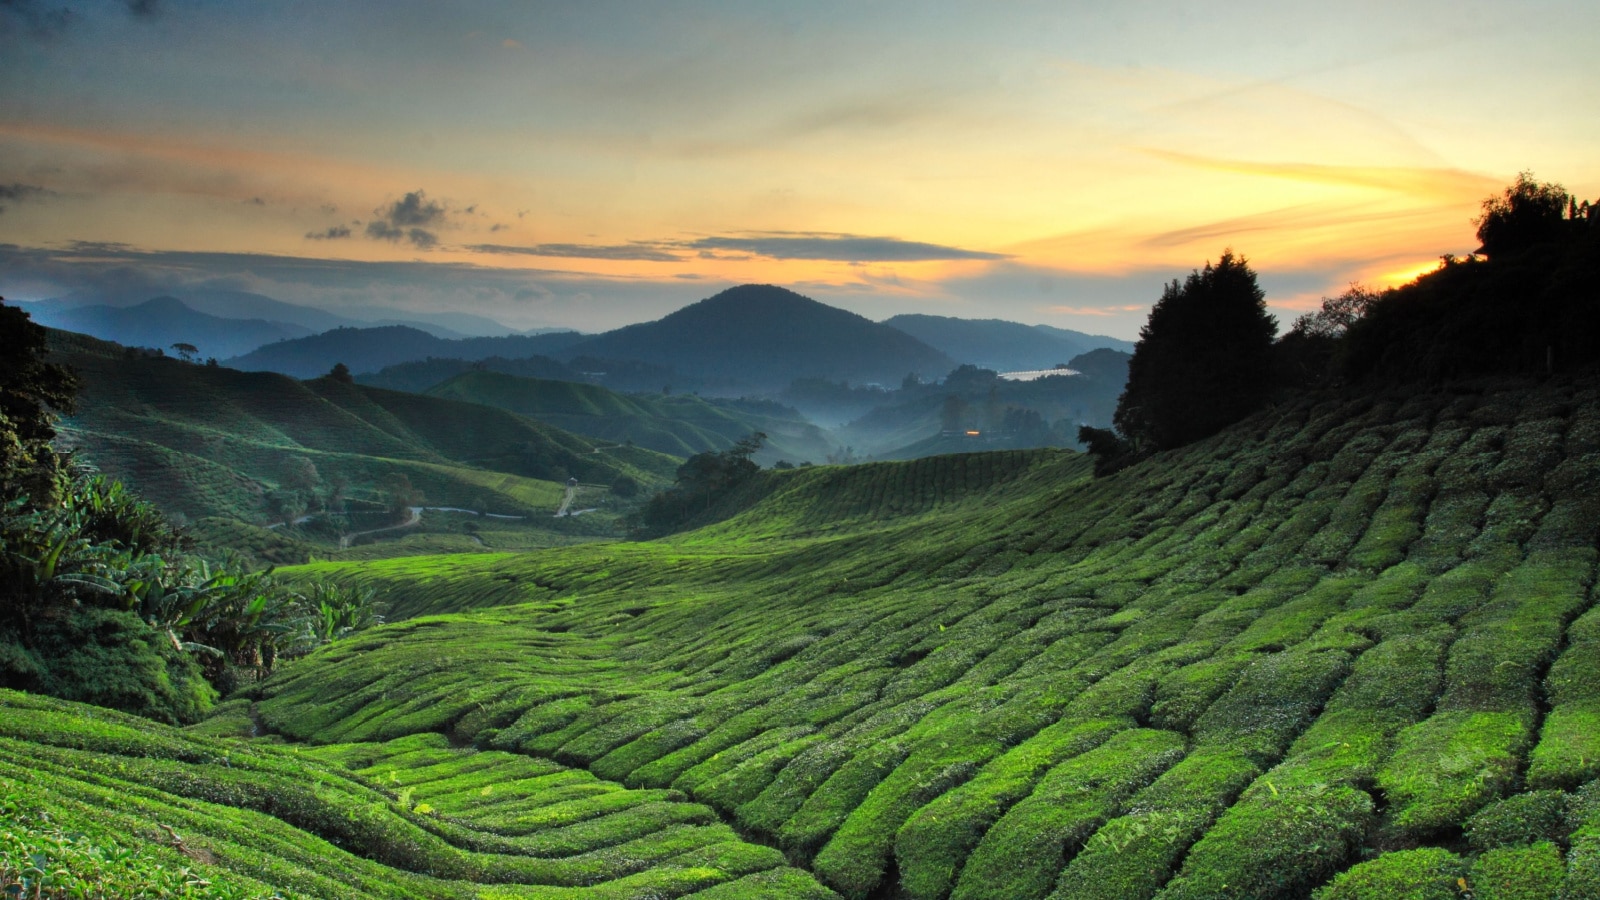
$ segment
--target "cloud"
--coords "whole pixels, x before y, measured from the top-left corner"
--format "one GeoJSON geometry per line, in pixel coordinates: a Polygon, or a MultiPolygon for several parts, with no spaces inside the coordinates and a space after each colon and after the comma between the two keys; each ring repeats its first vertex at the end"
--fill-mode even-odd
{"type": "Polygon", "coordinates": [[[0,184],[0,213],[4,212],[6,208],[5,203],[38,201],[55,195],[56,193],[40,186],[18,183],[7,184],[0,184]]]}
{"type": "Polygon", "coordinates": [[[1494,177],[1455,168],[1404,166],[1358,166],[1303,163],[1271,163],[1211,157],[1147,148],[1146,154],[1174,163],[1221,172],[1281,178],[1311,183],[1377,189],[1444,202],[1478,199],[1499,189],[1500,181],[1494,177]]]}
{"type": "Polygon", "coordinates": [[[261,197],[257,196],[241,202],[246,205],[265,206],[266,202],[261,197]]]}
{"type": "Polygon", "coordinates": [[[386,207],[381,207],[374,213],[394,226],[427,226],[442,222],[447,214],[444,206],[435,201],[427,199],[424,191],[419,189],[405,194],[403,198],[386,207]]]}
{"type": "Polygon", "coordinates": [[[431,249],[439,244],[437,234],[424,227],[447,224],[448,209],[442,204],[427,198],[425,192],[420,189],[406,194],[399,200],[375,210],[377,218],[367,224],[365,233],[371,239],[395,242],[406,240],[420,249],[431,249]]]}
{"type": "Polygon", "coordinates": [[[0,38],[18,30],[23,31],[37,40],[48,41],[57,38],[79,17],[71,8],[37,0],[0,0],[0,38]]]}
{"type": "Polygon", "coordinates": [[[393,225],[386,221],[372,221],[366,226],[365,233],[370,238],[395,242],[405,239],[420,249],[430,249],[438,244],[437,234],[418,227],[404,228],[393,225]]]}
{"type": "MultiPolygon", "coordinates": [[[[15,31],[21,30],[37,40],[51,41],[60,37],[82,17],[72,6],[44,0],[0,0],[0,37],[4,37],[15,31]]],[[[151,19],[160,14],[163,4],[158,0],[122,0],[122,4],[134,18],[151,19]]]]}
{"type": "Polygon", "coordinates": [[[701,251],[701,256],[728,251],[773,259],[857,262],[896,262],[966,260],[999,260],[1009,258],[1003,254],[977,251],[888,237],[872,237],[835,233],[805,232],[758,232],[742,236],[707,237],[681,245],[689,249],[701,251]]]}
{"type": "Polygon", "coordinates": [[[621,245],[591,245],[550,243],[527,246],[514,246],[490,244],[470,245],[466,249],[474,252],[492,254],[509,254],[547,257],[668,262],[679,262],[682,258],[655,245],[643,242],[621,245]]]}
{"type": "Polygon", "coordinates": [[[348,226],[340,225],[335,225],[329,227],[323,231],[317,232],[308,232],[305,237],[312,240],[328,240],[349,238],[352,234],[351,230],[348,226]]]}
{"type": "Polygon", "coordinates": [[[0,295],[17,301],[75,294],[137,302],[166,293],[180,296],[189,289],[244,291],[334,311],[386,307],[397,311],[469,311],[523,327],[560,325],[598,331],[660,316],[716,292],[718,283],[659,278],[624,277],[550,269],[497,267],[416,260],[372,261],[251,253],[146,250],[116,243],[84,241],[49,247],[26,247],[0,242],[0,295]]]}
{"type": "Polygon", "coordinates": [[[1310,204],[1272,210],[1164,232],[1145,238],[1140,245],[1153,248],[1179,247],[1197,242],[1229,240],[1239,235],[1263,232],[1277,234],[1295,231],[1408,220],[1430,221],[1436,217],[1433,209],[1409,209],[1369,212],[1351,208],[1339,208],[1318,204],[1310,204]]]}

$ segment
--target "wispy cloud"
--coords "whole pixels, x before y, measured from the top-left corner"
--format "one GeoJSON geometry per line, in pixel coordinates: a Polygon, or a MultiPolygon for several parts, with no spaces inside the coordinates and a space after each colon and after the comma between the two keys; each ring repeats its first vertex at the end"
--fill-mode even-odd
{"type": "Polygon", "coordinates": [[[1168,248],[1209,241],[1228,241],[1238,236],[1262,232],[1278,233],[1318,228],[1341,228],[1345,226],[1405,220],[1430,220],[1437,217],[1433,209],[1414,209],[1379,211],[1358,211],[1349,207],[1331,207],[1320,204],[1308,204],[1226,219],[1186,228],[1162,232],[1143,239],[1140,245],[1153,248],[1168,248]]]}
{"type": "Polygon", "coordinates": [[[682,244],[689,249],[711,253],[732,252],[779,260],[820,260],[850,262],[898,262],[1006,259],[1006,255],[888,237],[876,237],[837,233],[809,232],[757,232],[744,235],[707,237],[682,244]]]}
{"type": "Polygon", "coordinates": [[[305,237],[312,240],[329,240],[349,238],[352,233],[350,227],[343,225],[333,225],[321,231],[308,232],[305,237]]]}
{"type": "MultiPolygon", "coordinates": [[[[72,7],[53,0],[0,0],[0,38],[14,31],[20,31],[37,40],[50,41],[60,37],[83,16],[72,7]]],[[[122,0],[121,4],[134,18],[153,19],[162,12],[163,4],[158,0],[122,0]]]]}
{"type": "Polygon", "coordinates": [[[548,243],[526,246],[487,244],[468,245],[465,249],[479,253],[544,257],[667,262],[680,262],[683,258],[650,243],[637,242],[623,245],[599,245],[548,243]]]}
{"type": "Polygon", "coordinates": [[[5,203],[39,201],[56,195],[54,192],[40,186],[18,183],[0,184],[0,213],[4,212],[6,208],[5,203]]]}
{"type": "Polygon", "coordinates": [[[1064,315],[1102,317],[1115,317],[1129,313],[1140,312],[1149,308],[1145,305],[1126,305],[1101,307],[1093,306],[1054,305],[1043,307],[1043,311],[1064,315]]]}
{"type": "Polygon", "coordinates": [[[1444,201],[1458,201],[1463,198],[1476,199],[1497,191],[1502,185],[1499,178],[1455,168],[1356,166],[1293,162],[1273,163],[1201,156],[1157,149],[1145,149],[1146,154],[1178,164],[1216,171],[1288,179],[1311,183],[1370,188],[1444,201]]]}

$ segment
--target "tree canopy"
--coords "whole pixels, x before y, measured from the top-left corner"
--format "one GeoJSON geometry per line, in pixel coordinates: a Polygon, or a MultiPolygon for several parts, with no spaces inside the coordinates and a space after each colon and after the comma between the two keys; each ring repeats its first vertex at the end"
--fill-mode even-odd
{"type": "Polygon", "coordinates": [[[1246,259],[1228,250],[1214,263],[1192,272],[1184,281],[1171,281],[1153,308],[1130,360],[1128,382],[1113,419],[1118,429],[1140,450],[1168,449],[1208,436],[1263,405],[1272,386],[1275,319],[1265,311],[1264,295],[1246,259]]]}
{"type": "Polygon", "coordinates": [[[763,432],[754,432],[725,450],[702,452],[691,457],[676,470],[676,484],[653,496],[640,513],[636,534],[644,535],[667,533],[710,511],[716,502],[753,477],[760,471],[759,465],[751,458],[763,445],[767,437],[763,432]]]}
{"type": "Polygon", "coordinates": [[[1477,252],[1492,258],[1521,251],[1558,239],[1566,226],[1571,197],[1561,184],[1537,182],[1530,171],[1519,173],[1516,181],[1499,195],[1486,198],[1482,203],[1482,215],[1474,221],[1478,227],[1476,235],[1481,245],[1477,252]]]}

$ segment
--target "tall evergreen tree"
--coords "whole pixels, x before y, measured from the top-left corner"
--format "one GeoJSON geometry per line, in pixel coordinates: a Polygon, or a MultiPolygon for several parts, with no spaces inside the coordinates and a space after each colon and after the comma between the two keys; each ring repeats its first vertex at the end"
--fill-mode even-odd
{"type": "Polygon", "coordinates": [[[1192,272],[1183,282],[1173,280],[1153,308],[1130,362],[1128,382],[1113,419],[1119,430],[1141,450],[1169,449],[1208,436],[1264,405],[1271,387],[1276,320],[1266,312],[1263,293],[1245,259],[1228,249],[1216,263],[1192,272]]]}

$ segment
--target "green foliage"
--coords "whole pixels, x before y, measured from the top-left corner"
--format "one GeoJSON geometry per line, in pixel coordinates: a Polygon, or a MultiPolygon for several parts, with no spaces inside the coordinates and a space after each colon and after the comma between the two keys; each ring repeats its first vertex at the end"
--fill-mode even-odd
{"type": "Polygon", "coordinates": [[[268,675],[279,655],[297,655],[377,622],[372,592],[327,584],[294,590],[265,573],[245,573],[192,556],[181,549],[182,539],[153,507],[99,475],[81,475],[69,483],[58,507],[27,511],[15,500],[0,523],[0,684],[100,704],[171,722],[194,722],[211,706],[217,691],[268,675]]]}
{"type": "Polygon", "coordinates": [[[1465,824],[1466,835],[1471,846],[1480,852],[1496,848],[1530,845],[1543,841],[1564,841],[1571,830],[1565,821],[1569,796],[1562,792],[1545,790],[1515,795],[1490,805],[1471,816],[1465,824]]]}
{"type": "Polygon", "coordinates": [[[1475,861],[1468,878],[1474,897],[1483,900],[1545,900],[1558,896],[1564,880],[1565,867],[1560,848],[1548,841],[1527,846],[1497,848],[1486,852],[1475,861]]]}
{"type": "Polygon", "coordinates": [[[1362,863],[1335,878],[1328,887],[1319,890],[1314,894],[1315,900],[1459,900],[1468,864],[1454,854],[1440,848],[1423,848],[1387,853],[1373,860],[1362,863]]]}
{"type": "Polygon", "coordinates": [[[756,432],[740,440],[727,450],[698,452],[678,468],[676,481],[673,486],[653,496],[639,513],[636,535],[661,535],[683,527],[688,521],[709,516],[713,506],[753,480],[761,469],[751,458],[767,439],[765,434],[756,432]]]}

